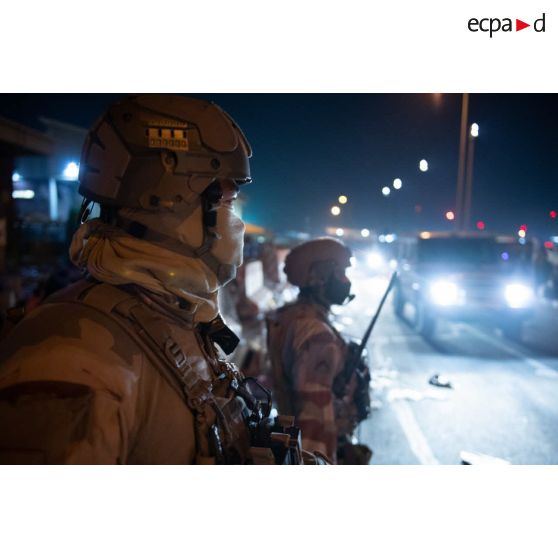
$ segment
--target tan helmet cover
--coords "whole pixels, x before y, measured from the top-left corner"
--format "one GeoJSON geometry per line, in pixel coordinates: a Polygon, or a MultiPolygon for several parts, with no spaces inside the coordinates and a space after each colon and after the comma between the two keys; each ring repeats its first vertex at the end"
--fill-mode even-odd
{"type": "Polygon", "coordinates": [[[340,241],[329,237],[323,237],[306,242],[295,247],[286,257],[284,270],[290,283],[296,286],[301,287],[307,286],[311,284],[313,277],[313,271],[320,262],[332,264],[328,267],[332,270],[336,267],[344,270],[351,265],[350,259],[352,255],[350,249],[340,241]]]}
{"type": "Polygon", "coordinates": [[[243,133],[230,116],[215,104],[197,99],[175,95],[154,94],[130,97],[111,106],[90,130],[83,147],[80,165],[79,192],[87,199],[110,206],[157,211],[188,212],[198,201],[199,196],[216,177],[229,178],[241,183],[250,182],[249,160],[251,149],[243,133]]]}

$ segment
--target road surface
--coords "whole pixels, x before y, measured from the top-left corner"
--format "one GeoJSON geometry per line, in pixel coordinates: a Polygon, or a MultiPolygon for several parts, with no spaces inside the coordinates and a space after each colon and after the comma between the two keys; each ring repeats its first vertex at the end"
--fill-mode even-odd
{"type": "MultiPolygon", "coordinates": [[[[396,318],[389,298],[368,347],[372,365],[372,416],[360,426],[359,437],[375,451],[371,464],[460,464],[468,451],[473,454],[474,463],[558,464],[558,341],[558,308],[548,301],[539,301],[536,315],[526,330],[521,343],[512,342],[501,335],[499,331],[477,324],[443,322],[435,338],[430,343],[414,332],[411,323],[396,318]],[[434,386],[428,382],[437,373],[442,381],[450,381],[452,388],[434,386]]],[[[353,281],[357,298],[348,305],[337,308],[334,322],[345,334],[357,336],[362,335],[387,283],[387,277],[365,278],[355,274],[353,281]]]]}

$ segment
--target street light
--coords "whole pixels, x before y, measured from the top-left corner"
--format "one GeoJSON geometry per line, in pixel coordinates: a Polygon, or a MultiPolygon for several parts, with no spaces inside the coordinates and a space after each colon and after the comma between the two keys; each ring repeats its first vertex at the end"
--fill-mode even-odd
{"type": "Polygon", "coordinates": [[[14,172],[12,175],[12,182],[14,183],[18,182],[21,178],[21,176],[18,172],[14,172]]]}
{"type": "Polygon", "coordinates": [[[427,160],[423,159],[419,162],[419,169],[423,172],[429,171],[428,170],[428,164],[427,160]]]}
{"type": "Polygon", "coordinates": [[[370,230],[365,228],[361,230],[361,236],[364,238],[368,238],[370,235],[370,230]]]}
{"type": "Polygon", "coordinates": [[[341,210],[338,206],[332,206],[330,210],[332,215],[337,216],[340,214],[341,210]]]}
{"type": "Polygon", "coordinates": [[[390,196],[391,190],[389,187],[385,186],[382,189],[382,193],[384,197],[390,196]]]}
{"type": "Polygon", "coordinates": [[[340,197],[339,195],[338,202],[341,204],[345,204],[349,201],[348,200],[347,196],[343,195],[341,195],[340,197]]]}
{"type": "Polygon", "coordinates": [[[396,178],[395,180],[394,178],[393,185],[394,189],[398,190],[401,189],[402,185],[402,180],[398,178],[396,178]]]}
{"type": "Polygon", "coordinates": [[[448,221],[452,221],[455,219],[455,215],[453,211],[447,211],[445,215],[445,216],[448,221]]]}
{"type": "Polygon", "coordinates": [[[478,137],[479,133],[479,126],[477,123],[473,123],[471,126],[470,133],[472,137],[478,137]]]}
{"type": "Polygon", "coordinates": [[[337,228],[336,231],[336,235],[340,237],[344,235],[344,230],[341,228],[337,228]]]}

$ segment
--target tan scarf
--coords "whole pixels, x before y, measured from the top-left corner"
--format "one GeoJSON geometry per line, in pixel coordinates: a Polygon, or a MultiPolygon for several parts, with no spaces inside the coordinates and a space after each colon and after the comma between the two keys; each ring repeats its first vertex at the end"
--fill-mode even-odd
{"type": "Polygon", "coordinates": [[[203,262],[199,259],[182,255],[146,241],[130,236],[119,229],[102,222],[98,219],[94,219],[81,225],[74,235],[69,251],[71,261],[78,267],[85,269],[94,277],[100,281],[115,285],[134,284],[161,295],[172,295],[185,299],[192,305],[188,310],[195,322],[208,322],[214,319],[218,313],[217,295],[220,286],[217,278],[203,262]]]}

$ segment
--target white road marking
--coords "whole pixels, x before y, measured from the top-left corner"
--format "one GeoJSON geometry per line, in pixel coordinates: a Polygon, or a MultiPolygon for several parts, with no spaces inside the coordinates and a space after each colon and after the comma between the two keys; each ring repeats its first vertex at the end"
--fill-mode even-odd
{"type": "Polygon", "coordinates": [[[558,378],[558,371],[548,366],[536,359],[530,357],[519,350],[509,346],[497,338],[491,336],[483,332],[468,324],[462,324],[463,328],[479,338],[490,343],[494,346],[514,357],[525,362],[534,369],[535,373],[538,375],[558,378]]]}
{"type": "MultiPolygon", "coordinates": [[[[408,402],[400,399],[390,402],[392,408],[406,438],[410,448],[418,460],[420,464],[429,465],[434,465],[439,464],[430,447],[427,440],[420,427],[408,402]]],[[[385,356],[382,350],[382,346],[386,343],[386,339],[379,340],[377,337],[372,345],[372,352],[374,359],[373,365],[384,370],[391,370],[392,361],[385,356]]]]}
{"type": "Polygon", "coordinates": [[[554,371],[550,372],[546,370],[542,369],[536,369],[535,371],[535,375],[543,377],[551,378],[556,379],[558,376],[558,372],[554,371]]]}
{"type": "Polygon", "coordinates": [[[435,458],[426,438],[417,422],[409,404],[403,400],[392,401],[392,407],[396,414],[397,418],[408,441],[410,448],[413,452],[421,464],[426,465],[435,465],[439,464],[438,460],[435,458]]]}

